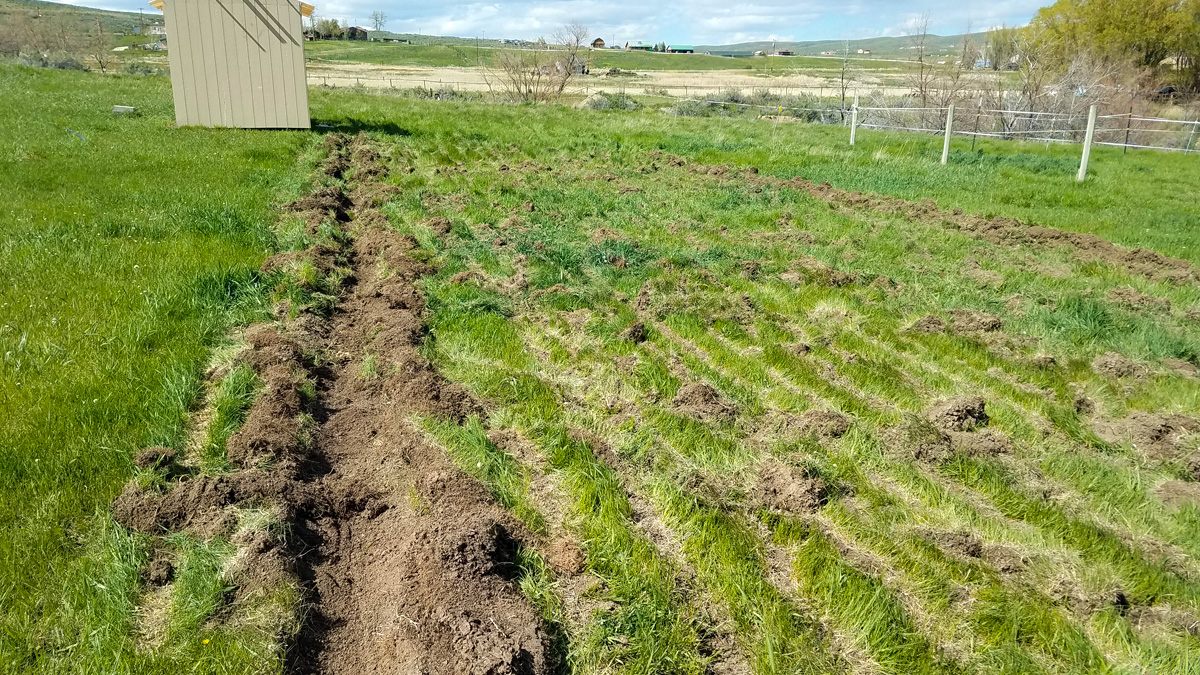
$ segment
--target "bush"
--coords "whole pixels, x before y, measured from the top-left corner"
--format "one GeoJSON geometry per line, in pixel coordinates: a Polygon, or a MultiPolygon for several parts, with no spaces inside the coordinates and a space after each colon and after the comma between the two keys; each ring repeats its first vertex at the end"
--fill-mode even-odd
{"type": "Polygon", "coordinates": [[[67,70],[86,71],[89,69],[75,57],[66,55],[54,56],[46,54],[24,54],[18,59],[18,63],[26,66],[67,70]]]}
{"type": "Polygon", "coordinates": [[[125,73],[133,75],[158,75],[163,74],[163,71],[159,69],[151,67],[143,62],[134,61],[126,64],[124,71],[125,73]]]}
{"type": "Polygon", "coordinates": [[[632,98],[622,93],[616,93],[598,92],[588,97],[583,103],[583,107],[593,110],[634,110],[639,108],[640,104],[632,98]]]}

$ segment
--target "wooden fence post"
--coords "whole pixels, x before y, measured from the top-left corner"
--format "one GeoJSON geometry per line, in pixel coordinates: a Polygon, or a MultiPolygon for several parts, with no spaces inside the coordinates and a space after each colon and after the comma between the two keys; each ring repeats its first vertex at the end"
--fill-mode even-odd
{"type": "Polygon", "coordinates": [[[1083,182],[1086,177],[1091,147],[1093,139],[1095,124],[1097,113],[1097,107],[1094,103],[1089,109],[1088,122],[1083,147],[1080,167],[1077,176],[1077,182],[1083,182]]]}
{"type": "Polygon", "coordinates": [[[953,127],[954,109],[954,104],[949,104],[947,112],[943,150],[941,160],[941,164],[946,165],[948,161],[948,157],[950,146],[953,127]]]}

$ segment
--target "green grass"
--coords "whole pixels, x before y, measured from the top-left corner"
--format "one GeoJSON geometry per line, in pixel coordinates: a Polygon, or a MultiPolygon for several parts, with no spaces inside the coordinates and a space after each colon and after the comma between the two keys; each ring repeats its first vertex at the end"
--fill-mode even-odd
{"type": "Polygon", "coordinates": [[[169,84],[164,78],[89,78],[67,73],[6,68],[0,69],[0,109],[12,122],[0,135],[0,179],[5,197],[0,206],[0,297],[0,409],[0,520],[6,524],[0,542],[0,657],[5,670],[107,672],[155,670],[155,661],[137,657],[125,632],[137,590],[137,545],[111,523],[107,505],[132,473],[131,455],[140,447],[156,444],[182,446],[186,416],[197,395],[207,354],[230,326],[265,316],[267,306],[255,272],[270,245],[271,205],[300,187],[296,153],[308,142],[306,134],[172,128],[169,84]],[[110,113],[113,103],[138,106],[139,116],[118,118],[110,113]],[[119,563],[103,564],[108,551],[122,551],[119,563]]]}
{"type": "MultiPolygon", "coordinates": [[[[1092,179],[1074,183],[1074,148],[982,142],[983,160],[957,143],[949,167],[937,165],[938,138],[863,132],[852,150],[841,128],[726,118],[679,118],[653,110],[588,112],[561,107],[489,105],[319,90],[311,97],[314,122],[374,135],[402,190],[381,209],[438,271],[422,280],[431,337],[423,349],[442,372],[488,402],[487,412],[462,423],[421,419],[423,430],[539,539],[560,531],[581,544],[602,605],[578,626],[567,612],[564,580],[533,547],[521,552],[521,589],[547,621],[572,672],[702,673],[719,644],[754,672],[1195,672],[1196,634],[1153,618],[1156,612],[1200,613],[1195,506],[1167,508],[1152,487],[1181,473],[1179,465],[1099,440],[1073,403],[1084,390],[1112,417],[1133,410],[1195,412],[1200,386],[1160,368],[1165,357],[1200,362],[1200,336],[1184,311],[1200,304],[1198,284],[1155,282],[1057,250],[995,244],[932,222],[832,205],[766,177],[808,179],[1071,229],[1200,261],[1200,205],[1178,198],[1200,179],[1200,167],[1188,156],[1095,150],[1092,179]],[[1010,453],[913,461],[903,435],[937,398],[981,395],[1010,453]],[[828,499],[810,513],[780,513],[756,501],[758,475],[769,461],[824,479],[828,499]],[[1004,327],[988,335],[916,334],[905,329],[915,318],[966,308],[993,313],[1004,327]],[[706,381],[736,414],[698,419],[672,402],[684,383],[706,381]],[[805,437],[790,423],[811,409],[841,411],[853,424],[842,439],[805,437]],[[1109,349],[1126,353],[1155,374],[1113,382],[1091,371],[1090,358],[1109,349]],[[1106,298],[1124,285],[1172,302],[1170,311],[1132,310],[1106,298]],[[536,456],[507,453],[490,440],[492,431],[520,434],[536,456]],[[967,531],[985,547],[979,556],[952,549],[937,537],[967,531]],[[553,480],[563,501],[558,516],[530,488],[536,480],[553,480]],[[438,238],[423,222],[433,215],[452,219],[451,234],[438,238]],[[1001,569],[993,550],[1015,551],[1018,569],[1001,569]],[[1072,606],[1072,594],[1102,599],[1089,610],[1072,606]],[[696,164],[727,164],[734,173],[697,172],[696,164]],[[1118,588],[1133,606],[1126,612],[1108,600],[1118,588]],[[634,321],[647,328],[641,343],[625,337],[634,321]],[[821,265],[855,277],[839,286],[821,265]],[[1183,567],[1159,555],[1164,549],[1188,558],[1183,567]],[[1038,353],[1056,357],[1054,367],[1032,363],[1038,353]],[[450,283],[465,269],[482,278],[450,283]]],[[[311,238],[271,209],[303,190],[317,133],[174,129],[166,80],[0,68],[0,107],[15,123],[0,132],[0,299],[0,522],[9,523],[0,539],[0,667],[17,672],[274,672],[284,668],[279,636],[294,633],[295,588],[235,603],[234,543],[177,536],[168,543],[177,564],[159,646],[139,649],[139,609],[149,606],[138,571],[151,554],[150,542],[115,525],[106,506],[133,473],[131,453],[151,443],[182,448],[210,355],[232,326],[266,318],[270,300],[329,311],[341,280],[299,263],[283,277],[254,271],[270,249],[301,249],[311,238]],[[111,117],[112,103],[138,105],[138,117],[111,117]],[[272,612],[282,623],[238,621],[272,612]]],[[[202,443],[205,470],[221,470],[225,446],[261,383],[247,368],[235,367],[210,391],[213,416],[202,443]]],[[[443,66],[470,57],[471,47],[318,44],[321,58],[410,53],[443,66]]],[[[374,356],[356,366],[365,381],[388,375],[374,356]]],[[[270,527],[243,513],[244,527],[270,527]]]]}

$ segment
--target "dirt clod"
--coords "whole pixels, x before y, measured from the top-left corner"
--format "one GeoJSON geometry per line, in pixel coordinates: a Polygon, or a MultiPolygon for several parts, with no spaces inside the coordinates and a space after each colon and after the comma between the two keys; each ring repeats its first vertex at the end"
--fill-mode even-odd
{"type": "Polygon", "coordinates": [[[940,548],[952,554],[970,558],[979,558],[983,555],[984,549],[983,543],[974,535],[968,532],[952,531],[940,531],[934,530],[926,532],[926,536],[940,548]]]}
{"type": "Polygon", "coordinates": [[[840,413],[827,410],[811,410],[800,415],[799,426],[802,433],[814,435],[820,438],[840,438],[850,429],[851,419],[840,413]]]}
{"type": "Polygon", "coordinates": [[[440,216],[436,216],[425,221],[425,224],[432,229],[435,234],[440,237],[450,233],[452,226],[452,221],[446,217],[440,216]]]}
{"type": "Polygon", "coordinates": [[[1200,483],[1172,479],[1160,484],[1155,492],[1162,501],[1169,506],[1178,507],[1188,503],[1200,506],[1200,483]]]}
{"type": "Polygon", "coordinates": [[[978,427],[987,425],[989,418],[985,410],[985,401],[979,397],[954,397],[937,402],[930,410],[930,417],[934,424],[943,430],[964,432],[973,430],[978,427]]]}
{"type": "Polygon", "coordinates": [[[176,458],[176,453],[174,449],[161,446],[155,446],[142,449],[134,456],[134,463],[138,468],[145,469],[163,468],[173,464],[176,458]]]}
{"type": "Polygon", "coordinates": [[[573,575],[583,573],[585,566],[585,556],[581,548],[572,539],[564,537],[555,541],[551,546],[547,558],[551,566],[558,574],[573,575]]]}
{"type": "Polygon", "coordinates": [[[681,386],[673,400],[673,404],[679,412],[699,419],[703,421],[725,421],[733,418],[736,413],[736,408],[733,404],[723,400],[718,392],[709,384],[702,382],[692,382],[681,386]]]}
{"type": "Polygon", "coordinates": [[[817,510],[827,502],[828,498],[827,486],[821,478],[806,475],[803,471],[782,463],[770,462],[761,468],[758,482],[751,492],[753,498],[766,508],[789,513],[808,513],[817,510]]]}
{"type": "Polygon", "coordinates": [[[982,430],[974,433],[955,431],[949,432],[952,445],[955,449],[967,455],[981,457],[986,457],[1012,453],[1012,446],[1007,438],[991,430],[982,430]]]}
{"type": "Polygon", "coordinates": [[[1000,330],[1002,323],[999,318],[989,313],[970,309],[955,309],[950,312],[952,319],[951,329],[956,333],[969,333],[988,332],[1000,330]]]}
{"type": "Polygon", "coordinates": [[[1131,376],[1137,372],[1137,363],[1119,353],[1110,351],[1096,357],[1092,364],[1093,368],[1098,374],[1109,377],[1119,378],[1131,376]]]}
{"type": "Polygon", "coordinates": [[[941,333],[946,330],[946,323],[941,317],[931,314],[918,319],[908,326],[907,331],[917,333],[930,334],[941,333]]]}
{"type": "Polygon", "coordinates": [[[1180,414],[1158,414],[1135,411],[1124,418],[1115,420],[1099,420],[1094,425],[1095,432],[1104,440],[1111,443],[1129,442],[1138,450],[1153,458],[1168,461],[1177,459],[1183,444],[1183,439],[1187,434],[1200,432],[1200,420],[1180,414]]]}
{"type": "Polygon", "coordinates": [[[622,339],[638,344],[644,342],[648,336],[647,330],[643,322],[638,321],[628,327],[621,335],[622,339]]]}
{"type": "Polygon", "coordinates": [[[1107,295],[1107,299],[1117,304],[1134,310],[1155,311],[1169,311],[1171,306],[1170,301],[1166,299],[1144,294],[1131,287],[1123,286],[1111,289],[1107,295]]]}

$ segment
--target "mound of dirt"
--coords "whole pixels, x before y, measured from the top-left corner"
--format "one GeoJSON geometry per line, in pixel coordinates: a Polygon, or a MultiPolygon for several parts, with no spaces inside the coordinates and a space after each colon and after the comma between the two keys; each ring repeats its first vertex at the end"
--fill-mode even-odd
{"type": "Polygon", "coordinates": [[[970,309],[955,309],[950,312],[952,320],[951,328],[956,333],[966,333],[991,332],[1001,329],[1002,323],[999,318],[989,313],[970,309]]]}
{"type": "Polygon", "coordinates": [[[810,410],[800,415],[798,420],[799,428],[802,433],[822,438],[840,438],[849,430],[851,423],[851,418],[836,412],[827,410],[810,410]]]}
{"type": "Polygon", "coordinates": [[[901,425],[885,431],[885,439],[895,454],[902,456],[908,456],[923,463],[934,464],[940,463],[950,458],[953,454],[953,446],[949,435],[928,420],[917,416],[909,416],[901,425]]]}
{"type": "Polygon", "coordinates": [[[854,283],[857,279],[857,275],[840,271],[824,262],[811,256],[807,256],[792,263],[798,270],[791,274],[799,274],[801,278],[815,284],[827,286],[839,287],[854,283]]]}
{"type": "Polygon", "coordinates": [[[586,559],[582,549],[571,538],[563,537],[556,540],[551,546],[547,556],[547,560],[553,569],[560,574],[573,575],[579,574],[584,571],[586,559]]]}
{"type": "Polygon", "coordinates": [[[1189,377],[1200,377],[1200,369],[1193,363],[1179,359],[1167,358],[1162,360],[1162,364],[1172,372],[1181,375],[1189,377]]]}
{"type": "Polygon", "coordinates": [[[332,214],[336,222],[349,222],[349,213],[353,205],[341,187],[336,185],[322,188],[311,194],[288,204],[286,208],[295,212],[315,212],[321,214],[332,214]]]}
{"type": "Polygon", "coordinates": [[[425,221],[425,225],[431,228],[437,236],[442,237],[450,233],[452,226],[452,221],[446,217],[436,216],[425,221]]]}
{"type": "Polygon", "coordinates": [[[1012,453],[1012,445],[1006,437],[991,430],[986,429],[976,432],[966,432],[954,431],[948,432],[954,449],[966,455],[980,457],[986,457],[1012,453]]]}
{"type": "Polygon", "coordinates": [[[1118,378],[1127,377],[1135,374],[1138,370],[1137,364],[1127,357],[1116,352],[1107,352],[1096,357],[1092,363],[1093,368],[1098,374],[1109,377],[1118,378]]]}
{"type": "Polygon", "coordinates": [[[1155,494],[1168,506],[1177,507],[1188,504],[1200,505],[1200,483],[1177,480],[1169,480],[1156,487],[1155,494]]]}
{"type": "Polygon", "coordinates": [[[771,461],[760,469],[758,482],[750,493],[752,498],[763,507],[781,512],[801,514],[816,511],[828,501],[828,488],[821,478],[806,475],[803,471],[789,465],[771,461]]]}
{"type": "Polygon", "coordinates": [[[985,410],[985,401],[979,397],[954,397],[939,401],[932,406],[929,412],[930,418],[934,424],[944,431],[950,431],[967,432],[988,424],[989,418],[985,410]]]}
{"type": "Polygon", "coordinates": [[[722,399],[719,393],[710,385],[704,382],[692,382],[681,386],[673,400],[673,404],[677,411],[685,415],[696,418],[702,421],[726,421],[732,419],[736,414],[736,408],[733,404],[722,399]]]}
{"type": "Polygon", "coordinates": [[[137,453],[134,458],[134,463],[138,468],[147,469],[164,468],[173,465],[176,459],[176,451],[171,448],[159,446],[145,448],[137,453]]]}
{"type": "Polygon", "coordinates": [[[647,330],[643,322],[638,321],[634,323],[621,333],[621,338],[634,343],[639,344],[645,341],[648,337],[647,330]]]}
{"type": "Polygon", "coordinates": [[[1106,296],[1108,300],[1128,308],[1136,310],[1161,311],[1169,311],[1171,307],[1170,300],[1144,294],[1131,287],[1122,286],[1111,289],[1106,296]]]}
{"type": "Polygon", "coordinates": [[[944,551],[953,555],[971,558],[981,558],[984,552],[984,547],[982,542],[972,534],[967,532],[936,530],[926,530],[924,536],[944,551]]]}
{"type": "Polygon", "coordinates": [[[946,328],[945,320],[936,315],[930,314],[916,320],[905,329],[909,332],[928,334],[932,334],[945,332],[946,328]]]}
{"type": "Polygon", "coordinates": [[[1014,574],[1023,571],[1026,567],[1028,562],[1018,549],[1000,544],[984,544],[982,552],[982,559],[995,570],[1003,574],[1014,574]]]}
{"type": "Polygon", "coordinates": [[[1178,459],[1184,437],[1188,434],[1200,431],[1200,420],[1180,414],[1156,414],[1134,411],[1124,418],[1116,420],[1100,420],[1094,424],[1094,429],[1098,436],[1107,442],[1114,443],[1130,442],[1135,448],[1153,458],[1166,461],[1178,459]]]}

